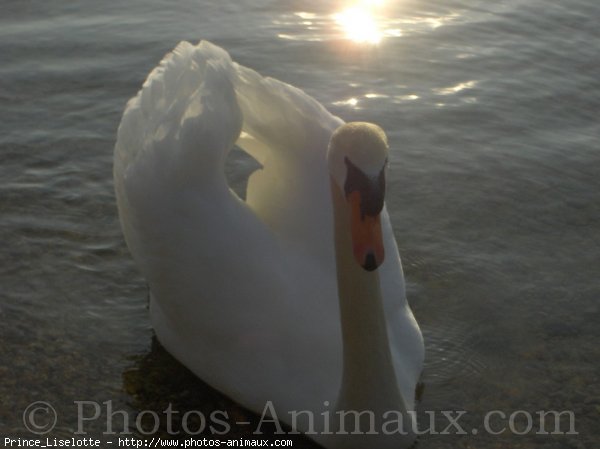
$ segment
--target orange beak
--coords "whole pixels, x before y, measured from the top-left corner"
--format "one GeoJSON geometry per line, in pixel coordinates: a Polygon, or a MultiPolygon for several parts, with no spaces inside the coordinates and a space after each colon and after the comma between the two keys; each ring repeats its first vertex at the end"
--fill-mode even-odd
{"type": "Polygon", "coordinates": [[[351,234],[353,247],[353,251],[355,259],[361,267],[368,271],[373,271],[379,267],[384,261],[384,250],[381,225],[380,220],[380,213],[375,216],[366,215],[361,212],[361,196],[358,191],[354,191],[346,197],[351,207],[351,234]]]}

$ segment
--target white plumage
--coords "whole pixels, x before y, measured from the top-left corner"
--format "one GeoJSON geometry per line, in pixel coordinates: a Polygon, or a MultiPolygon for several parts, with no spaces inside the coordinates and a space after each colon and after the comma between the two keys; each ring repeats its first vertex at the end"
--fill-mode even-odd
{"type": "MultiPolygon", "coordinates": [[[[141,91],[128,103],[119,130],[115,152],[114,175],[119,212],[127,244],[151,291],[151,321],[163,346],[202,379],[245,406],[260,413],[271,400],[280,419],[289,423],[289,411],[309,410],[319,413],[340,402],[343,350],[334,243],[334,224],[327,151],[332,132],[344,123],[300,90],[234,63],[225,51],[205,41],[196,46],[183,41],[148,77],[141,91]],[[223,170],[227,154],[235,143],[263,165],[248,180],[247,201],[243,201],[228,187],[223,170]]],[[[393,372],[402,403],[397,408],[405,412],[414,408],[414,388],[422,368],[423,348],[421,334],[406,301],[401,265],[386,208],[380,213],[386,259],[377,271],[393,372]]],[[[329,436],[308,435],[327,447],[352,447],[351,441],[329,436]]],[[[399,440],[389,437],[376,447],[397,447],[399,440]]]]}

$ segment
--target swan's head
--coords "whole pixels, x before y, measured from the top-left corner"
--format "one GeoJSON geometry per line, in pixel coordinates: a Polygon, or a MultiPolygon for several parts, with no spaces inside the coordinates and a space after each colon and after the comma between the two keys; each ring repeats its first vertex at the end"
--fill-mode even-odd
{"type": "Polygon", "coordinates": [[[385,188],[385,173],[388,157],[388,147],[386,135],[380,127],[371,123],[351,122],[340,126],[332,135],[328,152],[328,167],[332,179],[342,193],[350,213],[350,222],[353,251],[356,260],[366,271],[374,271],[384,262],[384,250],[380,218],[380,214],[384,206],[385,188]]]}

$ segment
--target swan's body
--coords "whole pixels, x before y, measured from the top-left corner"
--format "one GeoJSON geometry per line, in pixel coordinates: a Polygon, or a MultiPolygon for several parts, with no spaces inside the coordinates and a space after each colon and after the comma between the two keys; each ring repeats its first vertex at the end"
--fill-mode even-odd
{"type": "MultiPolygon", "coordinates": [[[[196,47],[183,42],[151,73],[139,94],[129,102],[119,129],[115,153],[114,175],[120,216],[128,246],[151,288],[151,321],[162,345],[198,376],[248,408],[261,413],[269,400],[279,419],[292,425],[289,411],[311,411],[315,413],[314,431],[301,419],[297,427],[328,448],[361,446],[360,435],[340,436],[323,435],[322,412],[349,409],[398,410],[404,414],[414,408],[414,389],[422,368],[423,346],[420,332],[406,301],[401,266],[386,207],[379,212],[385,261],[376,271],[367,272],[349,255],[334,249],[334,238],[344,240],[342,171],[328,167],[327,150],[332,134],[343,122],[301,91],[232,62],[226,52],[204,41],[196,47]],[[264,166],[249,178],[246,203],[228,188],[223,171],[226,155],[235,142],[264,166]],[[341,285],[338,301],[338,276],[341,283],[357,283],[345,293],[341,285]],[[370,293],[376,296],[374,300],[363,301],[370,293]]],[[[408,443],[413,437],[388,436],[371,447],[386,448],[408,443]]]]}

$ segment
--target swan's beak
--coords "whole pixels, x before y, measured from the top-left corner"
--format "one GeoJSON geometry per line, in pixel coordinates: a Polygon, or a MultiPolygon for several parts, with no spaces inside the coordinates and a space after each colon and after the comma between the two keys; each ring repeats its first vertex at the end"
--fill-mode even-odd
{"type": "Polygon", "coordinates": [[[361,208],[361,195],[359,191],[354,191],[347,196],[347,200],[350,204],[351,208],[351,234],[353,247],[353,251],[355,259],[362,268],[368,271],[373,271],[379,267],[384,261],[384,250],[381,225],[379,212],[375,215],[364,214],[361,208]]]}

